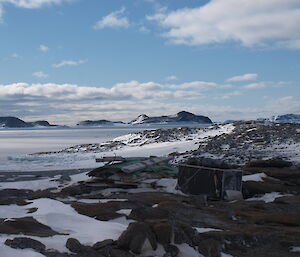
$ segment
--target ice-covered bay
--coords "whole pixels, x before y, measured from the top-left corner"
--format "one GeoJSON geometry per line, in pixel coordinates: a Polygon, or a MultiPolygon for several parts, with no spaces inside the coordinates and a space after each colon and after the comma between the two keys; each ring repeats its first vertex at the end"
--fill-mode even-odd
{"type": "MultiPolygon", "coordinates": [[[[102,143],[112,139],[132,133],[149,129],[179,127],[179,124],[170,126],[165,125],[151,126],[137,126],[85,128],[77,128],[23,129],[0,129],[0,171],[7,171],[14,170],[21,171],[62,169],[89,168],[95,166],[95,153],[83,154],[55,154],[39,156],[33,156],[28,154],[40,152],[58,151],[71,146],[85,144],[102,143]],[[80,162],[80,167],[77,166],[80,162]]],[[[186,124],[180,124],[182,127],[186,124]]],[[[134,152],[130,154],[136,154],[134,152]]]]}

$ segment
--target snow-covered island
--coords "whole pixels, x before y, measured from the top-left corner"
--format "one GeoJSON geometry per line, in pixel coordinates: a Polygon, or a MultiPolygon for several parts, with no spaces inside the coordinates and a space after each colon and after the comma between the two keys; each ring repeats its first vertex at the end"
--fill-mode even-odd
{"type": "Polygon", "coordinates": [[[32,257],[121,257],[148,256],[209,257],[216,256],[226,257],[282,256],[299,257],[300,239],[300,124],[291,124],[250,121],[215,125],[204,128],[180,128],[148,130],[119,137],[104,143],[84,144],[71,147],[56,152],[38,153],[14,160],[28,168],[28,172],[19,173],[9,176],[1,171],[0,175],[0,256],[9,257],[17,256],[32,257]],[[95,163],[95,158],[102,158],[106,156],[138,157],[161,156],[170,157],[170,167],[193,160],[201,162],[212,168],[223,168],[234,167],[243,170],[243,199],[232,201],[215,201],[182,193],[177,187],[177,178],[175,173],[162,170],[138,173],[133,177],[126,177],[111,175],[96,176],[89,171],[106,163],[95,163]],[[38,166],[41,170],[52,169],[52,172],[33,172],[38,166]],[[64,172],[56,170],[60,168],[69,170],[64,172]]]}

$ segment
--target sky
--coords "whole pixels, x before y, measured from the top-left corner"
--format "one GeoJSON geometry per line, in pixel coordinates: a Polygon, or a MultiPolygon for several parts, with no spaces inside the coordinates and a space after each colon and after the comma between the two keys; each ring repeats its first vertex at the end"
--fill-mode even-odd
{"type": "Polygon", "coordinates": [[[87,0],[0,0],[0,116],[15,116],[28,121],[44,119],[57,124],[71,124],[88,119],[96,120],[103,119],[128,121],[144,113],[150,116],[174,114],[183,110],[210,117],[214,121],[253,119],[289,113],[300,114],[300,0],[209,0],[87,0]]]}

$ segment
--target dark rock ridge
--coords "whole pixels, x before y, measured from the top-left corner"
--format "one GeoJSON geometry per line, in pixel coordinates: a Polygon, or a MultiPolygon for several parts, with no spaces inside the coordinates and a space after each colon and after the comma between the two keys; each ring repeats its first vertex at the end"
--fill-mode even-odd
{"type": "Polygon", "coordinates": [[[106,120],[94,120],[96,121],[90,120],[84,120],[86,121],[82,121],[77,124],[77,126],[109,126],[114,125],[125,124],[121,121],[115,121],[117,122],[106,120]]]}
{"type": "Polygon", "coordinates": [[[0,117],[0,127],[13,128],[22,128],[31,127],[42,126],[47,127],[54,126],[56,125],[52,125],[47,121],[43,120],[32,122],[26,122],[16,117],[0,117]]]}
{"type": "Polygon", "coordinates": [[[192,122],[206,124],[212,124],[212,123],[211,119],[205,116],[200,115],[196,115],[192,113],[184,111],[180,111],[182,112],[179,112],[175,115],[166,116],[150,117],[144,114],[140,115],[135,119],[128,123],[131,124],[136,124],[155,123],[166,123],[185,122],[192,122]]]}

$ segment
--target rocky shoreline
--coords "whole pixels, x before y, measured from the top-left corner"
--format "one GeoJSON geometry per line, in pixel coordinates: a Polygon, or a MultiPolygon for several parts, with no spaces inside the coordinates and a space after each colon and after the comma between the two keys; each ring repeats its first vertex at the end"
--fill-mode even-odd
{"type": "Polygon", "coordinates": [[[176,188],[177,180],[176,174],[160,172],[142,173],[135,180],[121,179],[117,177],[86,177],[84,172],[82,179],[60,180],[55,187],[38,190],[21,188],[0,188],[0,250],[4,253],[12,253],[24,256],[75,257],[148,257],[152,256],[163,257],[231,257],[300,257],[300,169],[297,157],[300,152],[299,144],[300,140],[299,124],[273,124],[252,122],[235,124],[225,133],[210,133],[215,128],[205,128],[211,136],[200,136],[198,129],[175,129],[168,131],[150,131],[121,138],[115,140],[118,144],[135,145],[182,139],[194,141],[200,148],[188,153],[173,153],[176,163],[182,163],[193,158],[201,161],[204,166],[225,168],[226,165],[234,165],[243,170],[243,200],[227,201],[217,201],[184,194],[176,188]]]}

